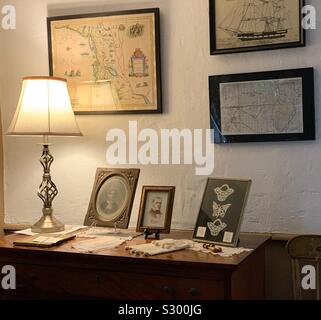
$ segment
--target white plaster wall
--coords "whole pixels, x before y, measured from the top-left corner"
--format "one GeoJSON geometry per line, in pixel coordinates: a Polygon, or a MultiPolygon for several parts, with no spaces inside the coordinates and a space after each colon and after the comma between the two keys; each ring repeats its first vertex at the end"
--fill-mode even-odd
{"type": "MultiPolygon", "coordinates": [[[[10,0],[17,8],[17,31],[1,32],[0,84],[2,89],[1,102],[4,129],[8,128],[15,109],[23,76],[48,74],[48,64],[46,18],[48,14],[57,15],[120,10],[148,7],[160,7],[161,13],[162,60],[164,115],[98,116],[77,116],[78,122],[85,137],[77,139],[56,138],[52,151],[56,159],[52,169],[53,178],[61,192],[54,202],[55,213],[63,222],[71,224],[81,224],[86,214],[96,168],[108,166],[105,159],[106,146],[105,137],[107,131],[113,127],[127,129],[129,120],[137,119],[140,128],[209,128],[208,75],[271,70],[314,66],[316,71],[317,142],[294,142],[241,144],[226,146],[215,146],[215,176],[222,176],[254,179],[243,227],[243,231],[298,233],[321,233],[321,148],[319,129],[320,108],[321,34],[319,30],[308,33],[307,48],[302,48],[218,56],[209,56],[208,0],[147,0],[143,1],[121,0],[84,1],[74,0],[10,0]]],[[[38,159],[40,154],[39,139],[4,137],[5,165],[5,219],[7,223],[33,223],[41,214],[41,203],[35,194],[41,179],[41,169],[38,159]]],[[[147,166],[142,169],[131,218],[131,226],[136,225],[142,185],[177,185],[173,221],[173,228],[193,228],[197,215],[207,177],[196,177],[192,166],[147,166]]],[[[312,0],[312,4],[321,12],[320,0],[312,0]]]]}

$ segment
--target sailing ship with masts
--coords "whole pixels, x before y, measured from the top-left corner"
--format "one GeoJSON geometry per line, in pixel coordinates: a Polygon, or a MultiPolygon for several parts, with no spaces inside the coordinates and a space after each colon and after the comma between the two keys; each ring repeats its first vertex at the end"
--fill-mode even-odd
{"type": "Polygon", "coordinates": [[[286,18],[284,0],[242,0],[244,1],[236,0],[241,3],[236,8],[229,16],[224,19],[219,28],[225,31],[243,41],[247,41],[271,39],[281,38],[285,37],[289,30],[285,26],[286,18]]]}

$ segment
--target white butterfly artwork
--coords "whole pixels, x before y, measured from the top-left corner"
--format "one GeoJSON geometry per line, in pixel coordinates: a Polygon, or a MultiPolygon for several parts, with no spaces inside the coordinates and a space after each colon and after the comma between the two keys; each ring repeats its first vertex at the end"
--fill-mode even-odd
{"type": "Polygon", "coordinates": [[[219,201],[222,202],[226,201],[228,197],[234,193],[235,191],[234,189],[230,188],[231,187],[227,184],[224,184],[224,185],[219,188],[220,187],[215,188],[214,190],[216,194],[219,201]]]}
{"type": "Polygon", "coordinates": [[[208,222],[207,225],[210,231],[211,235],[215,237],[219,235],[221,231],[223,231],[227,226],[226,224],[219,219],[218,219],[213,222],[208,222]]]}
{"type": "Polygon", "coordinates": [[[224,218],[227,212],[232,205],[233,204],[224,204],[226,205],[217,204],[214,200],[213,203],[213,216],[216,218],[224,218]]]}

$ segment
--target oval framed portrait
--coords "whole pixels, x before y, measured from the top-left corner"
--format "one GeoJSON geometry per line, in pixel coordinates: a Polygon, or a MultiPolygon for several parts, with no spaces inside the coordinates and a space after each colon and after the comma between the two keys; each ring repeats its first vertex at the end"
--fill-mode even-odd
{"type": "Polygon", "coordinates": [[[97,171],[94,186],[88,210],[84,224],[89,226],[93,225],[107,227],[128,228],[132,206],[135,194],[140,171],[139,169],[97,169],[97,171]]]}

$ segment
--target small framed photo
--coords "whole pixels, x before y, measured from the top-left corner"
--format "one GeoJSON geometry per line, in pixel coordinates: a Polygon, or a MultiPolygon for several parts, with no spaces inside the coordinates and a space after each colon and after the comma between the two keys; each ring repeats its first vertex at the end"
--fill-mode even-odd
{"type": "Polygon", "coordinates": [[[211,55],[266,50],[305,46],[305,32],[301,22],[303,18],[302,9],[305,3],[305,0],[279,0],[275,1],[271,0],[262,1],[250,0],[238,1],[224,0],[209,0],[210,12],[210,23],[211,55]]]}
{"type": "Polygon", "coordinates": [[[153,232],[159,231],[159,233],[163,233],[167,234],[170,233],[171,224],[173,207],[175,194],[175,187],[148,186],[144,186],[142,192],[139,215],[137,225],[137,232],[143,232],[146,230],[153,232]]]}
{"type": "Polygon", "coordinates": [[[251,184],[251,180],[244,180],[217,178],[209,178],[207,183],[197,221],[194,229],[193,240],[201,242],[217,244],[227,246],[236,247],[238,244],[240,230],[243,219],[243,215],[247,201],[251,184]]]}
{"type": "Polygon", "coordinates": [[[87,214],[83,225],[89,226],[112,227],[116,226],[117,228],[126,229],[128,228],[130,217],[140,171],[139,169],[97,169],[96,176],[87,214]]]}
{"type": "Polygon", "coordinates": [[[315,140],[315,107],[314,68],[295,69],[251,73],[209,76],[211,127],[214,131],[214,144],[252,142],[295,141],[315,140]]]}

